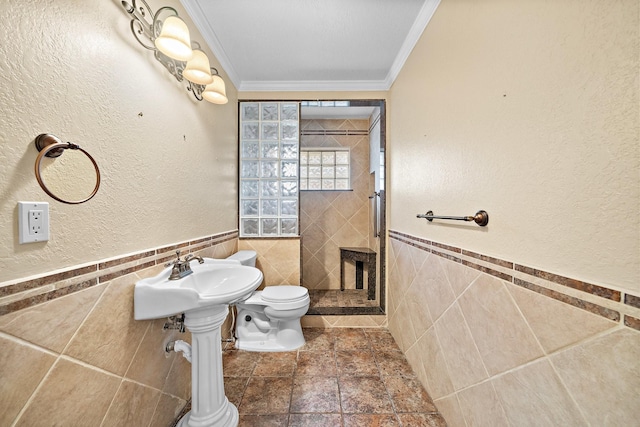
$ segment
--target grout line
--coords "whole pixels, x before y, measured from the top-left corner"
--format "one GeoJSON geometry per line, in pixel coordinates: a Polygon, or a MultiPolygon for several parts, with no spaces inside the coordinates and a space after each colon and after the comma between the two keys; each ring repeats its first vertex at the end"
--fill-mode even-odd
{"type": "Polygon", "coordinates": [[[5,332],[0,331],[0,338],[3,338],[13,342],[47,354],[57,358],[61,354],[54,351],[30,342],[21,338],[12,335],[5,332]]]}
{"type": "Polygon", "coordinates": [[[159,393],[157,400],[151,413],[151,415],[147,424],[146,427],[151,427],[155,414],[156,414],[162,398],[162,393],[163,392],[159,393]]]}
{"type": "Polygon", "coordinates": [[[505,420],[507,420],[507,422],[511,424],[511,423],[502,403],[502,401],[498,395],[497,391],[493,382],[489,382],[497,401],[500,406],[500,409],[503,415],[505,420]]]}
{"type": "Polygon", "coordinates": [[[502,285],[508,297],[511,302],[515,307],[520,316],[524,322],[527,328],[537,344],[539,349],[545,357],[549,355],[546,350],[540,341],[534,330],[515,299],[512,293],[509,289],[506,284],[503,283],[502,285]]]}
{"type": "Polygon", "coordinates": [[[136,356],[137,356],[147,335],[150,331],[154,322],[158,320],[150,320],[152,321],[148,321],[147,327],[140,340],[135,351],[134,352],[130,361],[126,369],[125,369],[123,377],[126,377],[130,370],[134,360],[136,360],[136,356]]]}
{"type": "Polygon", "coordinates": [[[107,419],[107,415],[108,415],[111,408],[113,407],[115,399],[121,389],[122,389],[124,381],[124,378],[120,378],[120,383],[109,404],[105,412],[101,421],[100,426],[102,427],[107,419]]]}
{"type": "Polygon", "coordinates": [[[30,396],[26,401],[12,422],[11,427],[15,427],[22,417],[35,398],[38,392],[42,389],[43,385],[50,376],[53,370],[57,365],[60,359],[59,356],[50,367],[30,396]]]}
{"type": "MultiPolygon", "coordinates": [[[[462,317],[464,324],[476,350],[478,355],[486,374],[487,378],[491,378],[491,374],[489,372],[484,360],[482,353],[479,348],[475,338],[467,320],[463,309],[461,305],[456,301],[453,305],[457,305],[459,311],[462,317]]],[[[461,294],[462,295],[465,293],[461,294]]]]}
{"type": "Polygon", "coordinates": [[[582,407],[578,403],[570,389],[567,385],[562,377],[559,373],[555,365],[550,357],[548,357],[548,362],[553,372],[556,376],[561,385],[577,409],[586,425],[590,425],[589,419],[583,411],[582,407]]]}
{"type": "MultiPolygon", "coordinates": [[[[69,362],[74,363],[88,369],[99,372],[108,376],[120,379],[120,380],[125,379],[125,377],[106,370],[78,359],[65,355],[60,355],[59,360],[63,360],[69,362]]],[[[146,387],[153,388],[146,385],[146,387]]],[[[136,383],[139,384],[141,383],[136,383]]]]}
{"type": "MultiPolygon", "coordinates": [[[[86,322],[98,305],[100,301],[102,301],[103,297],[109,286],[108,284],[104,284],[104,288],[100,294],[96,299],[91,309],[87,311],[87,313],[79,324],[75,331],[69,339],[67,343],[64,347],[60,354],[64,354],[67,350],[78,334],[80,330],[86,322]]],[[[102,284],[97,286],[103,286],[102,284]]]]}
{"type": "MultiPolygon", "coordinates": [[[[460,398],[458,393],[455,393],[454,397],[458,405],[458,408],[462,409],[462,404],[461,406],[460,398]]],[[[462,413],[462,417],[467,427],[472,427],[474,426],[469,426],[469,424],[464,414],[465,413],[462,413]]]]}

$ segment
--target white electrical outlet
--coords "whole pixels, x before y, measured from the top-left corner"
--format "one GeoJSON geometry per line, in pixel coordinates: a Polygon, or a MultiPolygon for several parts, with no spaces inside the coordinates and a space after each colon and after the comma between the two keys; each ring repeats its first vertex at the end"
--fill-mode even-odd
{"type": "Polygon", "coordinates": [[[27,243],[49,241],[49,204],[46,202],[18,202],[19,234],[19,244],[27,243]]]}

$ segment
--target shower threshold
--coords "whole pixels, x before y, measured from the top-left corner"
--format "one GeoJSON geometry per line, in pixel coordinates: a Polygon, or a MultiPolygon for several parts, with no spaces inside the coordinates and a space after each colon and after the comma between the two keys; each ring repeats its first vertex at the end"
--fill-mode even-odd
{"type": "Polygon", "coordinates": [[[348,289],[343,291],[337,290],[327,290],[309,289],[309,295],[311,300],[309,309],[306,315],[361,315],[384,314],[379,305],[379,302],[375,300],[368,300],[368,294],[366,289],[348,289]]]}

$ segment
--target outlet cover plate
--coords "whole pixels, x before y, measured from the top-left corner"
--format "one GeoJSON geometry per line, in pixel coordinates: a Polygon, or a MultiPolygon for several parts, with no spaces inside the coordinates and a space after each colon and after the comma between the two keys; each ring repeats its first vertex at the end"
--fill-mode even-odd
{"type": "Polygon", "coordinates": [[[49,241],[49,204],[46,202],[18,202],[18,220],[19,242],[21,244],[28,243],[49,241]]]}

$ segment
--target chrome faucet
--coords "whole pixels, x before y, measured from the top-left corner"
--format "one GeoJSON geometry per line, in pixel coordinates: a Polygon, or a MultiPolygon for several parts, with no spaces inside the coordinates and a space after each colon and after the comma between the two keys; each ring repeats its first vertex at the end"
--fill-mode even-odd
{"type": "Polygon", "coordinates": [[[193,254],[189,254],[183,259],[180,258],[180,250],[177,250],[176,253],[177,258],[175,261],[167,263],[165,266],[167,267],[172,266],[172,270],[168,280],[178,280],[185,277],[193,272],[190,266],[190,262],[197,259],[200,264],[204,263],[204,259],[199,256],[194,256],[193,254]]]}

